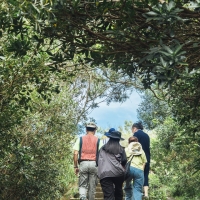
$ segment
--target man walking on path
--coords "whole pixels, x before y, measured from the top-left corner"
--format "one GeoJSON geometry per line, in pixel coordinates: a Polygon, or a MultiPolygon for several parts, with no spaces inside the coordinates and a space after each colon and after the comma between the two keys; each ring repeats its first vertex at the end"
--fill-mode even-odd
{"type": "Polygon", "coordinates": [[[74,165],[75,173],[77,176],[79,172],[79,190],[80,200],[86,200],[87,194],[88,191],[88,200],[94,200],[95,198],[95,194],[97,183],[97,170],[96,159],[98,151],[101,148],[102,144],[102,140],[100,143],[100,140],[95,135],[96,129],[97,131],[97,126],[93,123],[88,123],[86,126],[86,135],[82,136],[83,137],[78,138],[73,148],[74,152],[74,165]],[[78,168],[78,164],[79,162],[79,166],[78,168]]]}
{"type": "Polygon", "coordinates": [[[144,198],[147,199],[148,199],[148,193],[149,185],[148,178],[150,167],[150,139],[149,135],[144,132],[143,131],[143,126],[141,122],[137,122],[139,123],[134,123],[132,126],[132,130],[133,136],[137,137],[138,138],[138,142],[141,143],[143,149],[145,153],[147,160],[147,162],[144,169],[144,198]]]}

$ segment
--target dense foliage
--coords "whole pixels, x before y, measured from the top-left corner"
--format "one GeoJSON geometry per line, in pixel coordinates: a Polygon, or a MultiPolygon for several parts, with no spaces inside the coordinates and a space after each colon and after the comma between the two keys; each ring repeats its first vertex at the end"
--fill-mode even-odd
{"type": "MultiPolygon", "coordinates": [[[[151,88],[157,83],[161,89],[164,89],[165,95],[173,104],[187,103],[187,111],[177,108],[174,113],[177,115],[182,123],[189,120],[196,120],[198,117],[198,112],[193,113],[193,109],[199,107],[199,37],[198,32],[200,25],[199,1],[168,1],[160,3],[156,1],[134,1],[129,0],[125,1],[88,1],[74,0],[70,1],[56,0],[38,1],[8,0],[2,2],[1,17],[1,36],[8,32],[12,34],[5,39],[10,42],[6,46],[7,51],[11,52],[18,57],[28,55],[29,52],[35,53],[31,56],[36,56],[38,52],[43,52],[52,60],[45,63],[51,71],[61,71],[65,70],[69,72],[69,66],[65,66],[67,61],[72,61],[78,55],[85,55],[77,57],[75,66],[88,63],[92,66],[97,66],[102,65],[110,67],[118,72],[122,71],[130,76],[134,76],[142,85],[145,88],[151,88]],[[182,93],[185,87],[187,92],[182,93]],[[30,31],[34,31],[34,33],[30,35],[30,31]]],[[[1,58],[4,58],[4,51],[1,51],[1,58]]]]}
{"type": "Polygon", "coordinates": [[[140,118],[148,127],[149,124],[154,126],[153,130],[149,131],[149,135],[151,136],[151,159],[150,188],[150,195],[153,199],[157,199],[159,195],[162,196],[162,199],[167,199],[167,196],[176,197],[176,199],[198,199],[199,193],[198,181],[200,177],[199,168],[199,153],[198,153],[200,149],[199,144],[199,130],[194,132],[190,132],[193,124],[190,124],[190,126],[182,126],[176,122],[171,112],[167,112],[171,109],[167,105],[167,103],[161,105],[152,93],[146,93],[144,96],[138,111],[140,118]],[[145,113],[143,108],[148,108],[145,113]]]}
{"type": "MultiPolygon", "coordinates": [[[[199,85],[200,81],[199,72],[199,47],[200,39],[199,34],[200,22],[199,1],[168,1],[160,3],[154,0],[150,1],[114,0],[107,1],[61,0],[1,0],[0,15],[0,68],[1,72],[0,79],[0,132],[1,136],[0,149],[0,169],[1,175],[0,198],[5,199],[57,199],[63,192],[63,177],[66,172],[66,166],[71,158],[69,153],[71,145],[69,142],[78,131],[76,126],[87,119],[87,113],[99,104],[94,100],[101,98],[108,103],[112,101],[122,101],[127,98],[126,93],[126,88],[136,87],[140,89],[151,89],[155,95],[169,103],[173,119],[184,126],[180,128],[182,135],[176,135],[184,142],[188,140],[195,143],[195,148],[199,148],[199,139],[198,135],[199,125],[199,85]],[[186,134],[188,138],[181,137],[186,134]]],[[[197,154],[195,168],[199,169],[200,160],[197,154]]],[[[152,123],[148,122],[149,127],[152,127],[152,123]]]]}
{"type": "Polygon", "coordinates": [[[148,91],[145,91],[141,97],[142,102],[139,105],[137,111],[138,119],[142,121],[143,121],[143,125],[144,125],[146,129],[151,130],[155,128],[157,126],[163,123],[167,116],[168,117],[171,113],[171,111],[167,103],[167,102],[162,99],[155,98],[155,96],[153,96],[152,92],[148,91]]]}
{"type": "MultiPolygon", "coordinates": [[[[50,57],[45,51],[46,46],[44,45],[37,49],[38,43],[32,38],[35,33],[31,27],[27,26],[27,40],[31,39],[30,47],[24,54],[16,53],[10,47],[13,41],[23,40],[25,36],[6,29],[1,37],[1,64],[0,62],[1,73],[0,92],[1,96],[0,103],[1,107],[0,122],[0,132],[1,136],[0,149],[0,170],[1,174],[0,179],[1,184],[0,189],[0,199],[10,200],[27,199],[58,199],[64,194],[70,196],[69,190],[73,185],[76,180],[73,171],[71,149],[75,135],[80,132],[79,125],[87,120],[87,114],[101,102],[122,101],[127,98],[126,92],[126,88],[132,85],[132,79],[108,70],[96,68],[91,68],[90,65],[74,65],[75,61],[64,63],[67,69],[62,71],[56,71],[49,67],[50,57]]],[[[17,42],[16,51],[20,48],[17,42]]],[[[56,44],[53,44],[56,50],[56,44]]]]}
{"type": "Polygon", "coordinates": [[[166,118],[164,123],[155,129],[154,132],[157,136],[156,140],[152,140],[152,146],[151,150],[152,156],[151,171],[150,179],[153,184],[151,189],[156,191],[161,191],[166,194],[166,190],[168,196],[176,197],[176,199],[198,199],[199,195],[199,186],[198,181],[200,177],[200,173],[196,170],[194,166],[199,158],[198,151],[199,153],[199,147],[198,143],[199,133],[196,133],[192,138],[188,135],[185,135],[187,131],[182,128],[175,122],[171,118],[166,118]],[[155,177],[157,177],[157,184],[154,183],[155,177]]]}

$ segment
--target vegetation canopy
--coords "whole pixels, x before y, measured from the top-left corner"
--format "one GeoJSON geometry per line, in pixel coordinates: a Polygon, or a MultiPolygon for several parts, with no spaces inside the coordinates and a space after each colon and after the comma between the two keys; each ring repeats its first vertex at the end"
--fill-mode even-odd
{"type": "MultiPolygon", "coordinates": [[[[198,107],[199,101],[199,62],[200,58],[199,47],[200,14],[199,9],[200,5],[199,1],[153,1],[111,0],[97,1],[65,0],[28,1],[20,0],[16,1],[9,0],[2,1],[1,16],[1,37],[5,32],[14,34],[7,47],[7,51],[12,52],[17,57],[26,56],[34,42],[35,45],[34,52],[39,53],[43,52],[47,55],[51,62],[46,63],[50,70],[55,71],[65,70],[69,71],[68,61],[73,61],[76,55],[82,55],[77,57],[75,66],[82,64],[88,64],[91,66],[97,66],[102,65],[138,78],[144,88],[151,88],[158,84],[160,88],[164,89],[164,97],[176,102],[189,103],[189,110],[198,107]],[[180,91],[185,87],[190,88],[191,83],[194,92],[191,93],[189,88],[184,94],[180,91]],[[30,30],[35,31],[30,37],[30,30]],[[173,93],[178,94],[174,97],[173,93]]],[[[191,111],[183,121],[199,117],[199,111],[195,114],[191,111]]],[[[180,117],[186,113],[177,109],[176,113],[180,117]]],[[[1,58],[4,59],[4,52],[1,52],[1,58]]]]}
{"type": "MultiPolygon", "coordinates": [[[[114,101],[124,101],[127,97],[126,90],[135,87],[142,90],[147,89],[151,90],[156,98],[165,102],[160,103],[151,96],[143,98],[147,102],[153,101],[156,105],[146,107],[151,115],[147,116],[144,112],[145,104],[140,110],[140,116],[150,128],[154,128],[165,121],[168,113],[172,113],[173,123],[180,125],[181,134],[174,133],[179,139],[180,144],[184,143],[186,139],[181,136],[186,135],[195,145],[194,151],[198,152],[199,148],[200,88],[200,71],[199,67],[200,57],[200,4],[199,0],[193,1],[187,1],[177,0],[173,1],[139,0],[101,0],[97,1],[69,0],[0,0],[0,111],[0,132],[1,136],[0,149],[0,179],[1,183],[0,194],[1,199],[57,199],[67,191],[62,190],[70,185],[65,184],[69,177],[63,178],[66,173],[67,166],[71,161],[71,144],[77,132],[78,124],[87,120],[87,115],[90,110],[98,106],[95,100],[102,97],[107,103],[114,101]],[[160,110],[158,105],[166,107],[167,113],[164,109],[160,110]],[[57,147],[55,141],[59,143],[57,147]],[[61,150],[66,148],[66,152],[61,150]]],[[[200,160],[198,156],[194,167],[199,170],[200,160]]]]}

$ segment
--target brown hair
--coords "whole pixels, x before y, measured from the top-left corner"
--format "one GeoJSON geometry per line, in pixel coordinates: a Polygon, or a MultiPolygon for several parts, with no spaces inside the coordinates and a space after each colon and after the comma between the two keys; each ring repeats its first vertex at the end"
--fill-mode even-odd
{"type": "Polygon", "coordinates": [[[134,136],[130,137],[128,140],[129,144],[132,142],[138,142],[138,138],[134,136]]]}

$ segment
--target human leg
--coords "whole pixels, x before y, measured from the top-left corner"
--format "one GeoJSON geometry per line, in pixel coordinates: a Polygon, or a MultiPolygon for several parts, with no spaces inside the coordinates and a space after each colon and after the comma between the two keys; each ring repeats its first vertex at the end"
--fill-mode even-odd
{"type": "Polygon", "coordinates": [[[133,167],[132,168],[134,175],[133,190],[133,200],[142,200],[142,192],[144,181],[144,174],[143,170],[133,167]]]}
{"type": "Polygon", "coordinates": [[[100,182],[104,196],[104,200],[115,200],[114,193],[114,185],[111,177],[106,177],[108,178],[101,179],[100,182]]]}
{"type": "Polygon", "coordinates": [[[148,186],[144,186],[144,197],[148,197],[148,191],[149,187],[148,186]]]}
{"type": "Polygon", "coordinates": [[[148,197],[148,193],[149,185],[148,179],[150,167],[150,163],[146,163],[144,171],[144,196],[148,197]]]}
{"type": "Polygon", "coordinates": [[[87,194],[88,186],[88,165],[87,161],[84,161],[80,163],[79,170],[79,192],[80,198],[86,198],[87,194]]]}
{"type": "Polygon", "coordinates": [[[93,200],[95,199],[95,195],[97,183],[97,172],[96,161],[89,161],[89,180],[88,184],[89,182],[88,189],[88,200],[93,200]]]}
{"type": "Polygon", "coordinates": [[[125,183],[124,189],[125,193],[125,200],[132,200],[133,192],[133,185],[132,174],[131,177],[126,180],[125,183]]]}
{"type": "Polygon", "coordinates": [[[123,189],[122,188],[124,180],[124,176],[120,176],[122,177],[115,177],[111,178],[113,179],[113,181],[115,188],[115,193],[114,191],[115,196],[115,200],[122,200],[123,198],[123,189]]]}

